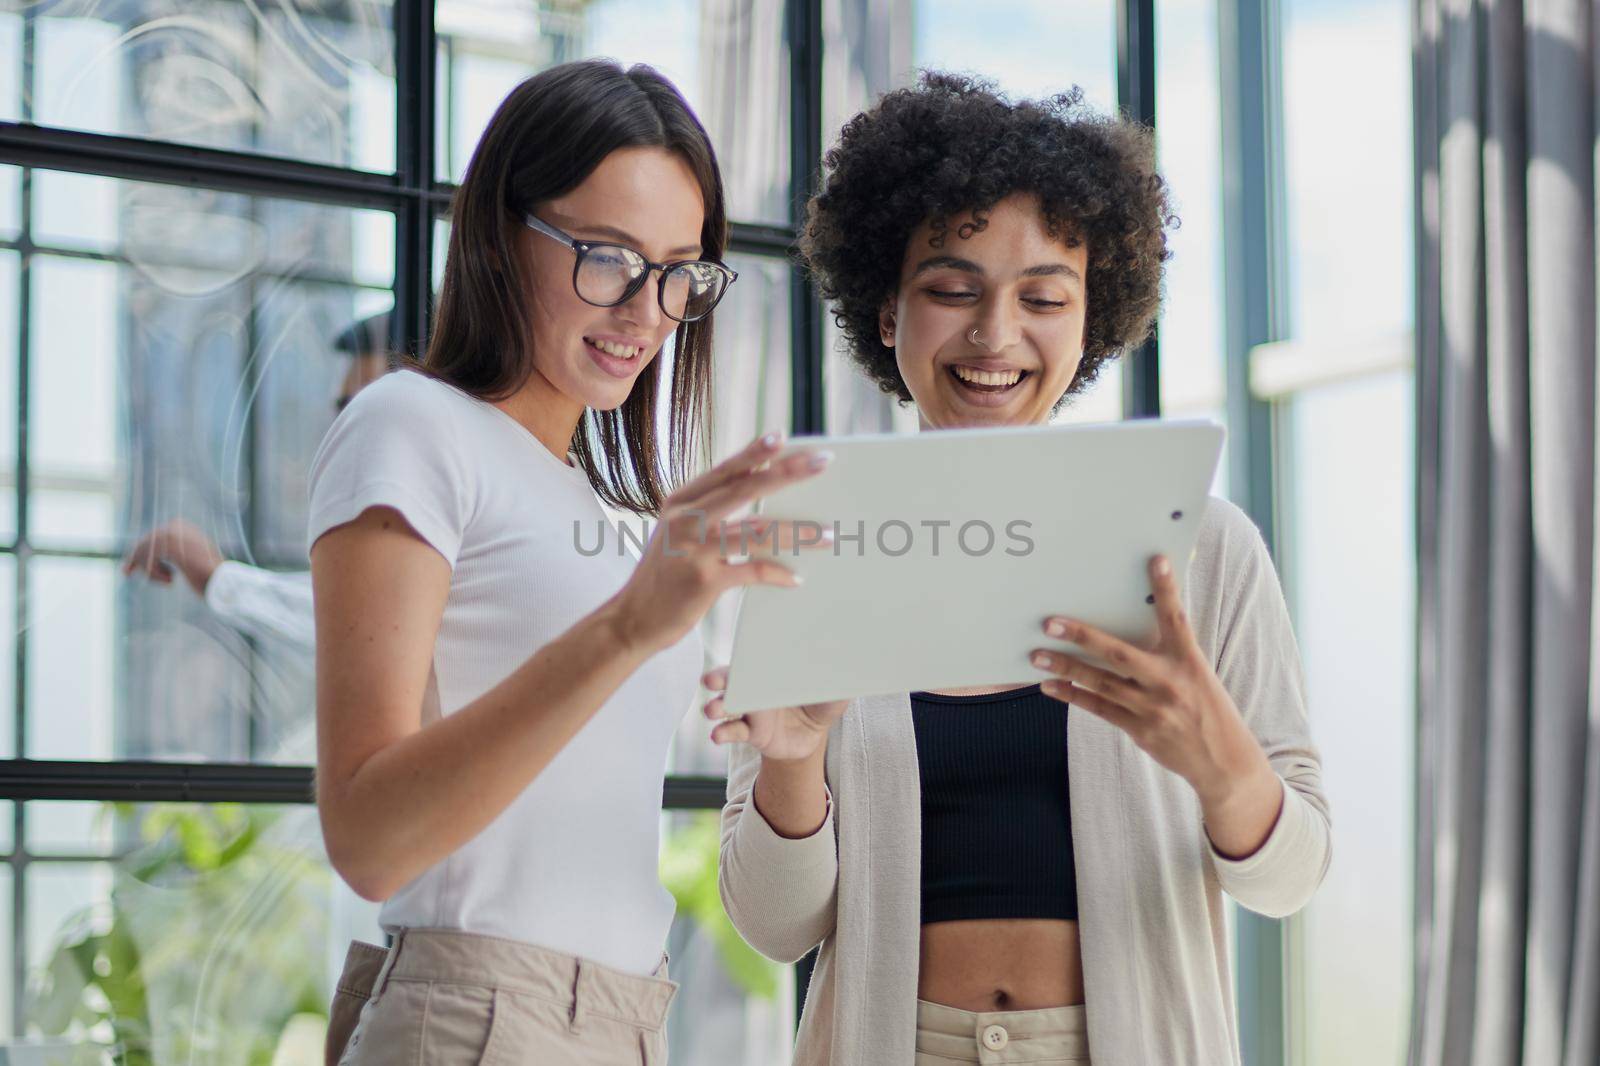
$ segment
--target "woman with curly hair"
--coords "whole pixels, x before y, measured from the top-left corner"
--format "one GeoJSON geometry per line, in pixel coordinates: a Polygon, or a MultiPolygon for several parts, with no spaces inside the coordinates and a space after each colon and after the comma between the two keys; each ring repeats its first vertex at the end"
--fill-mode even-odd
{"type": "MultiPolygon", "coordinates": [[[[820,944],[796,1047],[796,1064],[1079,1063],[1110,1065],[1240,1062],[1221,893],[1271,917],[1297,911],[1320,883],[1330,859],[1329,821],[1308,726],[1299,655],[1273,565],[1252,522],[1229,502],[1210,499],[1184,589],[1162,557],[1150,561],[1160,639],[1139,648],[1065,617],[1040,618],[1039,645],[1017,653],[1047,675],[1042,682],[884,696],[726,717],[719,696],[706,706],[718,743],[734,743],[722,822],[721,885],[726,911],[752,946],[777,960],[795,961],[820,944]],[[1115,670],[1095,669],[1051,638],[1091,651],[1115,670]]],[[[802,250],[842,328],[852,357],[883,390],[915,405],[922,429],[1042,424],[1106,364],[1147,337],[1156,314],[1172,213],[1147,129],[1085,110],[1078,93],[1012,104],[979,80],[929,73],[917,88],[893,92],[845,126],[810,209],[802,250]]],[[[715,691],[727,683],[720,669],[703,679],[715,691]]]]}

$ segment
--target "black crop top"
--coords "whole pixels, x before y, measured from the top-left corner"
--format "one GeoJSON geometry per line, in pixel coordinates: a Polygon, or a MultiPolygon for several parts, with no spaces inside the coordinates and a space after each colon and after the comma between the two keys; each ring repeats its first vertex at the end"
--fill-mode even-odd
{"type": "Polygon", "coordinates": [[[1068,796],[1067,749],[1067,705],[1046,695],[1035,685],[987,695],[950,696],[916,692],[911,699],[921,781],[921,919],[923,923],[978,918],[1043,918],[1077,920],[1078,910],[1068,796]]]}

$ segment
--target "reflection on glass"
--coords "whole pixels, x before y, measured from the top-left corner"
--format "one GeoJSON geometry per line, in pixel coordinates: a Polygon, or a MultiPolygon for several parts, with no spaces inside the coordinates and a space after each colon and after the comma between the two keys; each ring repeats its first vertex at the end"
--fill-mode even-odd
{"type": "MultiPolygon", "coordinates": [[[[312,754],[309,640],[256,625],[225,598],[203,601],[209,567],[165,566],[167,585],[117,573],[117,559],[148,533],[170,538],[180,525],[217,557],[303,575],[307,466],[335,413],[335,401],[385,358],[394,271],[394,218],[388,213],[34,170],[34,254],[29,261],[29,480],[29,587],[28,755],[62,758],[161,757],[308,761],[312,754]]],[[[11,524],[15,398],[12,322],[25,290],[17,255],[0,248],[0,525],[11,524]]]]}
{"type": "MultiPolygon", "coordinates": [[[[0,25],[0,50],[25,22],[34,34],[32,83],[22,87],[19,117],[45,125],[265,153],[321,163],[388,171],[395,165],[395,101],[390,6],[377,0],[356,0],[336,6],[259,5],[241,0],[142,0],[116,5],[86,2],[27,6],[0,25]]],[[[5,63],[5,71],[21,71],[25,66],[5,63]]]]}
{"type": "MultiPolygon", "coordinates": [[[[119,1043],[128,1062],[185,1063],[202,1051],[217,1062],[319,1062],[329,999],[350,938],[383,944],[376,907],[355,897],[328,867],[314,808],[183,804],[74,804],[71,812],[50,811],[61,804],[32,803],[27,826],[55,828],[62,848],[84,854],[110,843],[113,861],[32,861],[23,866],[27,892],[23,924],[28,982],[22,1030],[55,1047],[108,1050],[119,1043]]],[[[667,944],[673,977],[681,986],[669,1020],[672,1060],[754,1066],[787,1059],[793,1035],[793,970],[761,957],[741,940],[722,910],[717,885],[718,826],[715,811],[664,815],[661,877],[679,907],[667,944]]],[[[10,975],[11,907],[0,907],[0,993],[10,975]]],[[[9,869],[0,865],[0,904],[6,904],[9,869]]],[[[0,1005],[0,1042],[15,1032],[0,1005]]]]}
{"type": "Polygon", "coordinates": [[[782,222],[788,220],[789,140],[784,2],[779,0],[600,0],[584,3],[554,0],[439,0],[434,11],[438,43],[439,126],[437,136],[438,178],[459,181],[488,119],[508,92],[528,75],[565,61],[591,56],[648,63],[678,86],[706,128],[718,152],[728,199],[728,217],[743,221],[782,222]]]}
{"type": "MultiPolygon", "coordinates": [[[[320,1062],[329,996],[350,938],[383,943],[375,922],[376,907],[354,898],[327,866],[314,809],[229,805],[117,805],[103,805],[96,817],[110,828],[118,858],[113,862],[30,862],[25,868],[28,990],[23,1027],[36,1038],[64,1048],[118,1050],[118,1062],[186,1063],[201,1053],[220,1062],[320,1062]]],[[[0,924],[2,943],[9,921],[0,924]]]]}

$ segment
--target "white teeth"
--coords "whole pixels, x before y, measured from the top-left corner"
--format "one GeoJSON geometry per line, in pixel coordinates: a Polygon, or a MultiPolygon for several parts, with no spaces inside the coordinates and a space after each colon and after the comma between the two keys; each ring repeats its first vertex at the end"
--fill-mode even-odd
{"type": "Polygon", "coordinates": [[[591,340],[588,342],[603,352],[619,358],[632,359],[642,354],[643,349],[638,347],[620,345],[607,341],[591,340]]]}
{"type": "Polygon", "coordinates": [[[964,381],[989,386],[1008,386],[1017,383],[1023,374],[1021,370],[1013,370],[1001,372],[982,371],[958,365],[954,367],[955,374],[964,381]]]}

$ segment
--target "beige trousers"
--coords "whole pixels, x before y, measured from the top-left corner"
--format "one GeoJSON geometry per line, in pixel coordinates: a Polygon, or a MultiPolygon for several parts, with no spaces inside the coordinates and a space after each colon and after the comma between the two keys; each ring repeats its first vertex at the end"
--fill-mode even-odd
{"type": "Polygon", "coordinates": [[[951,1063],[994,1065],[1030,1063],[1034,1066],[1056,1066],[1060,1064],[1090,1064],[1085,1006],[1081,1005],[1022,1011],[973,1012],[918,999],[915,1066],[946,1066],[951,1063]]]}
{"type": "Polygon", "coordinates": [[[574,1066],[664,1066],[668,1058],[664,1022],[678,986],[666,977],[666,958],[651,977],[629,974],[554,951],[514,941],[447,930],[402,929],[387,952],[368,944],[352,943],[331,1009],[326,1058],[329,1066],[497,1066],[548,1062],[574,1066]]]}

